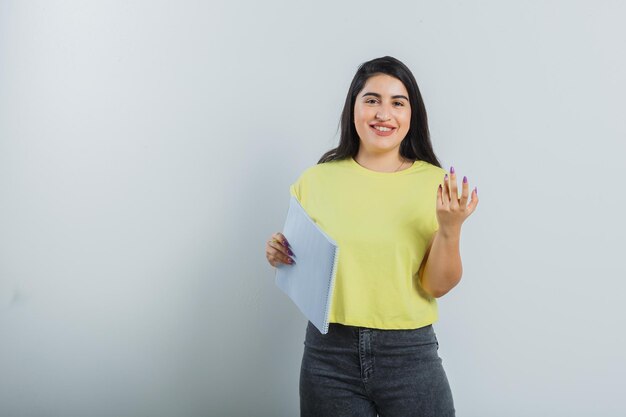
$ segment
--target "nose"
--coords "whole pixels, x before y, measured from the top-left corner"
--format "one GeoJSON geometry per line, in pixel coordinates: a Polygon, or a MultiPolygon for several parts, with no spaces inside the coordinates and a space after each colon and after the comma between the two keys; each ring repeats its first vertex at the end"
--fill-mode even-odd
{"type": "Polygon", "coordinates": [[[387,112],[385,111],[378,111],[375,116],[377,120],[385,121],[389,120],[389,116],[387,112]]]}
{"type": "Polygon", "coordinates": [[[377,120],[386,121],[390,119],[390,112],[388,106],[388,104],[384,103],[383,103],[379,109],[376,114],[376,118],[377,120]]]}

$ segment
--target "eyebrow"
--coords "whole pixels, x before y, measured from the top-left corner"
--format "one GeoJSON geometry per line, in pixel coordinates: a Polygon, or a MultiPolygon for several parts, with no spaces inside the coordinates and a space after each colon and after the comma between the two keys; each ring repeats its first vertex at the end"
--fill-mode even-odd
{"type": "MultiPolygon", "coordinates": [[[[370,95],[379,98],[383,97],[380,94],[372,92],[367,92],[362,95],[362,97],[364,97],[370,95]]],[[[405,99],[406,101],[410,101],[409,100],[406,96],[402,95],[395,95],[390,98],[395,99],[401,98],[399,99],[405,99]]]]}

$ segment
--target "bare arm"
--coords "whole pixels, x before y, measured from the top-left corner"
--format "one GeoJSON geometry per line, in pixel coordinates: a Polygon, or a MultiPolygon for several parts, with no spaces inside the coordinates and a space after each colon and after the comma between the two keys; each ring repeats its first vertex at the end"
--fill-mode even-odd
{"type": "Polygon", "coordinates": [[[445,233],[438,230],[435,234],[427,251],[422,264],[421,273],[419,276],[422,288],[431,296],[437,298],[446,294],[459,283],[462,275],[462,264],[459,247],[460,237],[460,231],[452,233],[445,233]]]}

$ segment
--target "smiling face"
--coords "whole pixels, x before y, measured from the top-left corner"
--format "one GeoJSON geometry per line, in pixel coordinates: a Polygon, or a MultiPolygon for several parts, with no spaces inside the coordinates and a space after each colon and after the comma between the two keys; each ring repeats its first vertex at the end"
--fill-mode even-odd
{"type": "Polygon", "coordinates": [[[354,106],[354,124],[360,140],[361,150],[371,154],[379,154],[395,153],[399,155],[399,146],[409,130],[410,125],[411,111],[407,90],[402,82],[398,79],[385,74],[379,74],[371,77],[367,80],[363,88],[357,95],[354,106]]]}

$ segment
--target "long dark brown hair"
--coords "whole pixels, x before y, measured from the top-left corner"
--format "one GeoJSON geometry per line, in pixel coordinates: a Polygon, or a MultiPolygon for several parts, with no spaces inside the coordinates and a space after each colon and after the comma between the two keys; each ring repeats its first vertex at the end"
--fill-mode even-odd
{"type": "Polygon", "coordinates": [[[387,56],[368,61],[360,65],[350,85],[345,102],[340,121],[341,132],[339,146],[325,153],[319,160],[317,164],[357,156],[360,144],[354,123],[354,107],[356,98],[369,78],[378,74],[386,74],[400,80],[408,91],[411,110],[410,128],[400,145],[400,155],[409,160],[422,160],[436,166],[442,167],[432,148],[427,120],[427,115],[423,100],[414,76],[405,64],[393,57],[387,56]]]}

